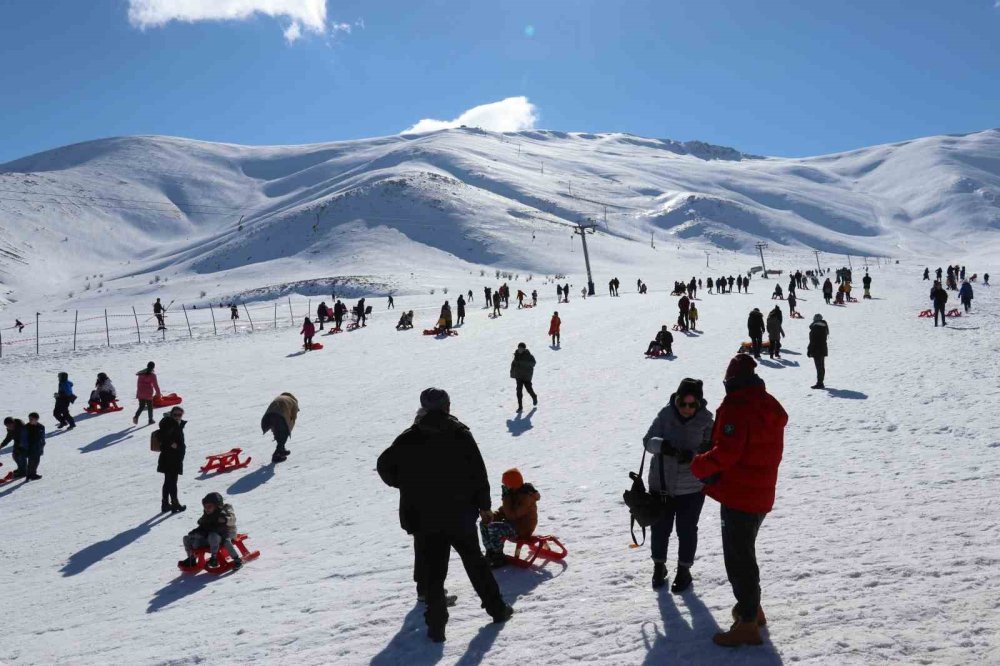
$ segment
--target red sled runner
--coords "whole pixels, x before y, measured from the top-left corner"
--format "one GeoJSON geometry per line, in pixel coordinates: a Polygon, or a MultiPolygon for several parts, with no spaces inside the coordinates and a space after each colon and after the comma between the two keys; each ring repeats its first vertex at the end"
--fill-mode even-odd
{"type": "Polygon", "coordinates": [[[89,403],[84,409],[85,412],[91,414],[103,414],[105,413],[122,411],[124,408],[118,404],[117,400],[112,400],[106,409],[101,409],[99,403],[93,402],[89,403]]]}
{"type": "Polygon", "coordinates": [[[161,408],[174,406],[182,403],[182,398],[175,393],[166,394],[158,396],[153,398],[153,408],[161,408]]]}
{"type": "MultiPolygon", "coordinates": [[[[217,553],[218,567],[207,567],[207,561],[209,554],[209,548],[200,548],[195,550],[196,566],[189,567],[179,564],[178,568],[185,573],[193,574],[203,570],[211,574],[218,575],[225,573],[233,568],[233,564],[226,549],[222,546],[217,553]]],[[[247,539],[247,534],[237,534],[236,538],[232,540],[233,545],[237,548],[244,563],[256,559],[261,555],[259,550],[250,552],[243,542],[247,539]]]]}
{"type": "Polygon", "coordinates": [[[672,356],[672,353],[666,352],[668,351],[664,349],[660,349],[659,351],[652,353],[648,353],[644,356],[649,359],[654,359],[662,357],[667,357],[672,356]]]}
{"type": "Polygon", "coordinates": [[[953,309],[949,310],[946,314],[946,317],[961,317],[962,313],[956,308],[957,309],[953,309]]]}
{"type": "MultiPolygon", "coordinates": [[[[13,480],[15,474],[11,471],[1,478],[0,479],[0,485],[5,484],[13,480]]],[[[0,463],[0,467],[2,467],[4,463],[0,463]]]]}
{"type": "Polygon", "coordinates": [[[928,310],[923,310],[919,312],[918,317],[921,318],[929,318],[933,316],[932,310],[926,309],[928,310]]]}
{"type": "Polygon", "coordinates": [[[534,535],[523,539],[519,538],[512,541],[515,545],[515,553],[511,556],[506,556],[509,563],[520,568],[530,568],[538,557],[544,560],[561,561],[567,556],[569,550],[553,535],[534,535]],[[525,546],[528,550],[527,555],[522,558],[521,553],[525,546]]]}
{"type": "Polygon", "coordinates": [[[249,457],[242,462],[238,459],[243,449],[237,448],[233,448],[228,452],[221,454],[206,456],[208,463],[199,469],[204,474],[215,472],[221,473],[243,468],[247,467],[253,458],[249,457]]]}
{"type": "Polygon", "coordinates": [[[305,349],[308,350],[319,350],[323,349],[323,345],[324,344],[315,342],[308,345],[304,345],[305,349]]]}
{"type": "Polygon", "coordinates": [[[329,332],[325,333],[326,336],[338,334],[343,332],[342,328],[337,327],[329,330],[329,332]]]}
{"type": "Polygon", "coordinates": [[[803,319],[803,315],[798,312],[793,312],[789,314],[791,318],[803,319]]]}
{"type": "Polygon", "coordinates": [[[423,330],[423,334],[429,336],[439,336],[441,337],[458,336],[458,331],[451,329],[441,329],[435,328],[433,329],[427,329],[423,330]]]}

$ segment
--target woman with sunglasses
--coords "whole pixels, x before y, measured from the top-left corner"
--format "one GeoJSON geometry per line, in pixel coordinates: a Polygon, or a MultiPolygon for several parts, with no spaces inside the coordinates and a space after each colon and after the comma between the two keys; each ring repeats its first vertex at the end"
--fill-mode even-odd
{"type": "Polygon", "coordinates": [[[653,421],[642,441],[646,449],[652,455],[648,475],[648,486],[650,494],[660,499],[665,508],[663,517],[651,526],[651,557],[654,563],[652,585],[655,590],[667,583],[666,561],[669,537],[675,526],[679,543],[677,570],[671,592],[678,593],[685,591],[692,582],[690,568],[693,564],[697,546],[697,527],[704,501],[703,484],[690,472],[690,464],[695,454],[710,450],[713,415],[706,407],[701,380],[685,378],[653,421]]]}
{"type": "Polygon", "coordinates": [[[183,419],[184,411],[180,406],[176,406],[160,420],[158,432],[160,444],[160,451],[158,459],[157,471],[165,476],[162,488],[161,512],[175,513],[184,511],[187,507],[179,502],[177,485],[179,476],[183,474],[183,462],[186,451],[184,428],[187,422],[183,419]]]}

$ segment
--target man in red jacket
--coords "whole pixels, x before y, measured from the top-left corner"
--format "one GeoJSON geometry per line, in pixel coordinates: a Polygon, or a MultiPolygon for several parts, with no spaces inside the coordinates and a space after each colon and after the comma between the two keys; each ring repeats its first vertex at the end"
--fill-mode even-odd
{"type": "Polygon", "coordinates": [[[755,542],[762,521],[773,506],[778,469],[783,451],[783,433],[789,417],[778,401],[766,392],[764,382],[754,372],[757,363],[747,354],[738,354],[729,364],[725,378],[726,396],[716,413],[711,450],[694,458],[691,464],[691,472],[706,484],[705,493],[720,503],[725,567],[737,602],[732,612],[734,623],[729,631],[716,634],[712,640],[719,646],[734,647],[744,644],[757,645],[762,643],[759,628],[767,622],[760,604],[759,570],[756,559],[755,542]]]}

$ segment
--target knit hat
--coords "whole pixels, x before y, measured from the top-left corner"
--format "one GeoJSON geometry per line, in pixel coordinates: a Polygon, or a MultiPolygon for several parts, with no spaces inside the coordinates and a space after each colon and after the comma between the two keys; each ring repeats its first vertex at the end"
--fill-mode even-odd
{"type": "Polygon", "coordinates": [[[813,318],[813,322],[818,322],[823,320],[822,315],[818,313],[816,314],[815,314],[813,318]]]}
{"type": "Polygon", "coordinates": [[[754,374],[754,369],[758,366],[749,354],[737,354],[731,361],[727,369],[725,376],[726,381],[734,379],[744,379],[754,374]]]}
{"type": "Polygon", "coordinates": [[[201,504],[212,503],[218,508],[222,507],[224,503],[224,499],[220,493],[216,492],[211,492],[204,497],[201,504]]]}
{"type": "Polygon", "coordinates": [[[683,378],[677,388],[676,397],[691,396],[696,397],[700,402],[703,398],[703,382],[700,380],[689,378],[683,378]]]}
{"type": "Polygon", "coordinates": [[[503,473],[501,481],[503,486],[510,490],[516,490],[522,487],[524,484],[523,478],[521,472],[516,468],[511,468],[503,473]]]}
{"type": "Polygon", "coordinates": [[[432,387],[424,390],[420,396],[420,403],[422,408],[428,412],[441,411],[446,411],[450,406],[450,398],[447,392],[442,389],[432,387]]]}

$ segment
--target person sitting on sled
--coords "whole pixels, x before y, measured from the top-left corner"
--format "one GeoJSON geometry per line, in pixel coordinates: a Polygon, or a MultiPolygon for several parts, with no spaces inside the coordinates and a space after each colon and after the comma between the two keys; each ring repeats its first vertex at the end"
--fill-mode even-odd
{"type": "Polygon", "coordinates": [[[315,326],[307,315],[304,320],[303,326],[300,332],[304,339],[304,349],[308,351],[312,349],[313,345],[313,337],[315,334],[315,326]]]}
{"type": "Polygon", "coordinates": [[[89,400],[90,407],[95,410],[98,406],[101,411],[108,409],[110,402],[117,400],[116,390],[110,379],[106,373],[101,372],[97,375],[97,379],[94,390],[92,390],[89,400]]]}
{"type": "Polygon", "coordinates": [[[540,495],[530,483],[525,483],[519,470],[513,467],[502,474],[502,507],[490,517],[480,522],[480,530],[483,542],[486,548],[486,557],[491,566],[497,568],[506,565],[507,561],[503,553],[503,539],[529,538],[537,527],[537,503],[540,499],[540,495]]]}
{"type": "Polygon", "coordinates": [[[783,292],[780,284],[775,286],[774,291],[772,295],[772,300],[779,299],[783,299],[783,292]]]}
{"type": "Polygon", "coordinates": [[[413,327],[413,310],[402,314],[398,323],[396,327],[398,331],[399,330],[404,330],[409,329],[413,327]]]}
{"type": "Polygon", "coordinates": [[[673,336],[664,324],[661,329],[656,335],[655,339],[649,343],[647,350],[646,355],[658,355],[661,351],[665,351],[666,355],[673,356],[672,349],[673,336]]]}
{"type": "Polygon", "coordinates": [[[183,544],[188,558],[179,562],[179,566],[191,568],[196,566],[195,549],[208,547],[211,554],[206,566],[213,569],[219,566],[217,555],[220,546],[224,546],[232,560],[234,570],[241,569],[243,563],[236,548],[232,543],[232,539],[236,537],[236,516],[232,506],[226,503],[219,492],[211,492],[203,498],[203,514],[198,520],[198,526],[183,538],[183,544]]]}

